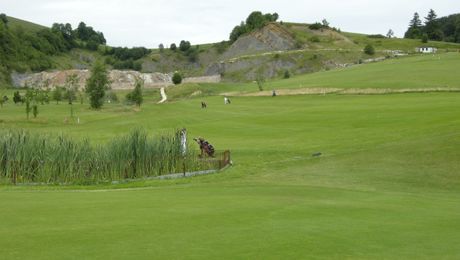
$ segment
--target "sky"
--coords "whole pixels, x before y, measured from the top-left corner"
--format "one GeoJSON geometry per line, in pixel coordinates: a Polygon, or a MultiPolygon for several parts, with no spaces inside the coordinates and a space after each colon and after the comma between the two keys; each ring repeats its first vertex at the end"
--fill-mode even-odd
{"type": "Polygon", "coordinates": [[[425,17],[431,7],[440,17],[455,13],[460,13],[460,0],[382,0],[369,1],[359,0],[291,0],[287,1],[273,0],[196,0],[190,1],[168,0],[115,0],[111,1],[101,0],[0,0],[0,12],[11,16],[43,25],[50,26],[55,22],[62,23],[70,23],[74,29],[81,20],[96,30],[104,33],[108,45],[127,47],[142,46],[156,49],[161,42],[166,46],[172,43],[178,43],[182,40],[187,40],[194,44],[200,44],[216,42],[227,40],[231,30],[248,16],[253,11],[276,12],[280,15],[280,20],[289,22],[312,23],[327,19],[331,26],[339,28],[343,31],[373,34],[386,34],[390,28],[395,32],[395,36],[402,37],[414,12],[418,12],[421,17],[425,17]]]}

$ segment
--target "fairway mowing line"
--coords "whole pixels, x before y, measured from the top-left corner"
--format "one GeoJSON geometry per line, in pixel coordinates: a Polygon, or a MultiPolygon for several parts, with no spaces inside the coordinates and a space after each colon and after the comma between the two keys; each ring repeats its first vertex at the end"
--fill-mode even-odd
{"type": "MultiPolygon", "coordinates": [[[[302,155],[298,155],[291,158],[288,158],[276,161],[272,160],[267,162],[260,163],[263,165],[269,165],[273,164],[286,163],[300,161],[314,160],[315,159],[326,158],[343,155],[355,153],[360,153],[373,150],[380,149],[384,149],[389,148],[393,146],[397,146],[410,144],[418,141],[418,139],[414,138],[416,139],[408,140],[404,141],[398,140],[391,142],[387,142],[377,145],[373,148],[361,149],[351,151],[353,152],[330,153],[326,155],[324,153],[319,157],[313,157],[312,155],[308,156],[302,155]]],[[[432,140],[443,137],[449,137],[460,136],[460,133],[454,133],[450,134],[436,135],[429,138],[432,140]]]]}

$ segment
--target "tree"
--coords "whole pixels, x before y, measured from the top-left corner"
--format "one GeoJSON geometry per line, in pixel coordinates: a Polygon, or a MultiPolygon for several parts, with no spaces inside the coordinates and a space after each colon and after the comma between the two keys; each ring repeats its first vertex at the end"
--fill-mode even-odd
{"type": "Polygon", "coordinates": [[[437,18],[437,15],[433,9],[430,9],[429,13],[428,14],[426,18],[425,16],[425,26],[423,31],[427,34],[429,40],[442,40],[443,38],[443,33],[440,27],[440,25],[436,18],[437,18]]]}
{"type": "Polygon", "coordinates": [[[32,111],[34,118],[36,118],[38,114],[38,107],[35,103],[32,107],[32,111]]]}
{"type": "Polygon", "coordinates": [[[176,71],[177,72],[174,72],[172,79],[173,83],[176,85],[181,84],[182,80],[182,77],[180,73],[176,71]]]}
{"type": "Polygon", "coordinates": [[[183,52],[184,52],[188,51],[191,47],[191,45],[189,41],[182,40],[179,45],[179,49],[183,52]]]}
{"type": "Polygon", "coordinates": [[[59,104],[59,101],[63,100],[62,99],[62,92],[60,87],[58,86],[56,86],[52,93],[52,97],[56,102],[56,104],[59,104]]]}
{"type": "Polygon", "coordinates": [[[375,50],[374,48],[371,44],[367,44],[364,49],[364,53],[365,53],[369,55],[373,55],[375,54],[375,50]]]}
{"type": "Polygon", "coordinates": [[[161,42],[159,45],[159,50],[162,54],[164,51],[164,46],[161,42]]]}
{"type": "Polygon", "coordinates": [[[290,78],[291,75],[290,74],[289,70],[285,70],[283,78],[286,79],[290,78]]]}
{"type": "Polygon", "coordinates": [[[420,28],[422,26],[422,22],[421,22],[419,14],[416,12],[415,11],[413,18],[410,22],[409,27],[412,28],[420,28]]]}
{"type": "Polygon", "coordinates": [[[435,20],[437,17],[437,15],[433,9],[430,9],[429,13],[428,14],[426,18],[425,16],[425,25],[426,25],[431,22],[435,21],[435,20]]]}
{"type": "Polygon", "coordinates": [[[103,100],[105,93],[109,86],[109,81],[106,69],[103,63],[97,60],[91,70],[91,74],[86,83],[85,91],[89,95],[90,103],[91,108],[96,109],[100,109],[103,104],[103,100]]]}
{"type": "Polygon", "coordinates": [[[329,28],[329,24],[330,25],[328,21],[325,19],[323,19],[322,22],[322,26],[325,28],[329,28]]]}
{"type": "Polygon", "coordinates": [[[144,82],[143,84],[143,80],[139,79],[136,79],[135,87],[133,91],[127,94],[126,98],[128,101],[133,103],[140,107],[143,102],[142,89],[144,82]]]}
{"type": "Polygon", "coordinates": [[[31,111],[30,105],[30,101],[29,98],[26,98],[26,112],[27,120],[29,119],[29,115],[31,111]]]}
{"type": "Polygon", "coordinates": [[[23,100],[19,92],[20,91],[15,91],[13,97],[13,102],[16,104],[20,102],[21,102],[22,104],[23,100]]]}
{"type": "Polygon", "coordinates": [[[421,38],[422,43],[427,43],[428,41],[428,36],[425,32],[425,34],[423,34],[422,39],[421,38]]]}
{"type": "Polygon", "coordinates": [[[256,81],[259,91],[263,91],[263,87],[265,80],[264,76],[262,71],[257,72],[256,81]]]}
{"type": "Polygon", "coordinates": [[[394,31],[391,29],[390,28],[386,35],[387,38],[393,38],[394,36],[394,31]]]}
{"type": "Polygon", "coordinates": [[[421,32],[422,24],[419,15],[417,12],[415,12],[413,17],[409,24],[409,27],[407,31],[406,32],[404,37],[407,38],[413,39],[420,38],[421,36],[422,30],[421,32]]]}
{"type": "Polygon", "coordinates": [[[172,43],[170,46],[170,50],[175,51],[177,50],[177,47],[175,43],[172,43]]]}
{"type": "Polygon", "coordinates": [[[259,11],[254,11],[247,17],[246,22],[241,22],[241,24],[236,26],[235,26],[230,35],[230,39],[232,43],[233,42],[236,41],[239,37],[246,33],[259,29],[263,27],[268,23],[271,22],[276,22],[280,16],[276,13],[270,14],[271,13],[263,14],[259,11]]]}
{"type": "Polygon", "coordinates": [[[68,101],[68,103],[70,106],[70,117],[73,118],[73,101],[76,100],[76,93],[78,90],[79,84],[78,86],[79,80],[78,75],[76,74],[70,74],[72,75],[68,75],[65,82],[65,88],[66,90],[65,97],[68,101]]]}
{"type": "Polygon", "coordinates": [[[0,16],[0,22],[1,22],[7,26],[8,24],[8,19],[6,15],[7,14],[1,13],[0,16]]]}

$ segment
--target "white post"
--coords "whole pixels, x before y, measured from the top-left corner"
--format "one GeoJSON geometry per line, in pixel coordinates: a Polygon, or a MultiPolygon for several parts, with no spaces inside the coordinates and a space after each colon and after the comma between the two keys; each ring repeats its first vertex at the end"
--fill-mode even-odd
{"type": "Polygon", "coordinates": [[[184,128],[183,128],[180,133],[181,139],[181,151],[183,156],[185,156],[187,151],[186,152],[187,148],[187,130],[184,128]]]}

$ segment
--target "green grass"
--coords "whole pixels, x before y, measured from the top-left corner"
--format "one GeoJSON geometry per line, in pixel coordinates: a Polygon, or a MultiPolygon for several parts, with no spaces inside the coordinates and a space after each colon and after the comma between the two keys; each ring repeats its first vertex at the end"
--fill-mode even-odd
{"type": "Polygon", "coordinates": [[[458,148],[460,144],[460,93],[429,93],[421,94],[358,96],[327,95],[323,96],[257,97],[235,97],[232,104],[225,106],[221,97],[204,97],[209,109],[202,110],[199,103],[203,97],[156,105],[157,96],[149,96],[140,112],[117,104],[108,105],[101,111],[91,111],[85,105],[75,105],[81,124],[64,124],[62,120],[69,112],[65,104],[41,106],[38,120],[25,120],[24,107],[7,104],[0,111],[1,128],[17,129],[26,128],[33,132],[64,133],[77,138],[89,137],[96,143],[103,143],[136,127],[142,127],[151,132],[160,132],[187,126],[190,137],[204,136],[218,149],[231,149],[234,163],[232,168],[219,174],[172,181],[145,181],[117,186],[23,187],[4,186],[0,188],[0,255],[5,259],[24,258],[45,259],[76,258],[228,258],[272,259],[281,258],[398,258],[459,259],[460,199],[460,153],[458,148]],[[312,158],[311,153],[323,152],[321,158],[312,158]],[[112,190],[117,187],[134,189],[112,190]]]}
{"type": "Polygon", "coordinates": [[[266,83],[267,89],[276,88],[322,87],[345,88],[423,88],[446,87],[460,87],[460,79],[456,69],[460,67],[460,53],[446,53],[448,54],[428,55],[423,55],[387,60],[387,61],[370,64],[353,66],[346,68],[298,76],[287,80],[279,80],[266,83]]]}
{"type": "MultiPolygon", "coordinates": [[[[163,133],[186,126],[190,137],[203,136],[219,150],[228,149],[232,151],[233,167],[218,174],[175,180],[144,180],[116,185],[70,186],[0,186],[0,255],[6,259],[28,258],[39,259],[86,258],[150,258],[297,259],[309,258],[318,259],[460,259],[460,194],[460,93],[425,93],[374,95],[345,95],[254,97],[232,97],[232,105],[223,105],[223,98],[215,95],[231,91],[257,92],[256,84],[221,83],[217,84],[193,84],[173,87],[167,90],[170,102],[158,106],[158,90],[146,90],[145,103],[140,110],[121,104],[106,104],[101,111],[89,110],[87,104],[74,104],[76,117],[80,117],[80,125],[74,121],[64,124],[64,118],[69,117],[69,106],[63,103],[39,106],[39,118],[26,120],[25,107],[9,102],[0,108],[0,129],[26,129],[32,133],[64,134],[76,139],[89,138],[93,144],[104,144],[140,126],[149,133],[163,133]],[[207,101],[208,109],[200,109],[200,101],[207,101]],[[319,157],[311,157],[318,152],[323,154],[319,157]]],[[[459,87],[457,71],[460,61],[458,53],[410,57],[266,82],[265,89],[312,87],[363,88],[416,88],[459,87]]]]}
{"type": "MultiPolygon", "coordinates": [[[[350,67],[294,76],[288,79],[276,79],[266,81],[263,85],[264,90],[296,89],[305,88],[321,88],[358,89],[432,89],[441,88],[454,90],[460,88],[460,78],[456,69],[460,67],[460,54],[452,52],[443,54],[429,55],[421,55],[397,58],[375,63],[356,65],[350,67]]],[[[236,95],[243,93],[256,93],[259,91],[256,83],[252,82],[246,83],[226,83],[190,84],[181,85],[167,90],[170,99],[177,100],[183,99],[195,96],[201,97],[229,93],[236,95]]]]}
{"type": "Polygon", "coordinates": [[[19,28],[19,27],[26,31],[32,32],[36,32],[43,29],[48,28],[45,26],[41,25],[27,21],[9,16],[7,17],[9,26],[14,29],[19,28]]]}

